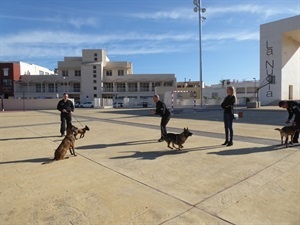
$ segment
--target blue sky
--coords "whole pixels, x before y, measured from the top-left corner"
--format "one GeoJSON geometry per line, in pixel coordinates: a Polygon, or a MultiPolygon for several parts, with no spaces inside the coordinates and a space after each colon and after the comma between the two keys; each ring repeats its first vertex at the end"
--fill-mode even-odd
{"type": "MultiPolygon", "coordinates": [[[[135,74],[175,73],[178,81],[190,80],[199,82],[199,23],[198,14],[193,11],[193,0],[87,0],[83,1],[71,0],[0,0],[0,61],[22,61],[39,65],[52,69],[57,68],[57,61],[62,61],[65,56],[81,56],[81,49],[105,49],[111,61],[132,61],[135,74]]],[[[202,26],[202,47],[203,81],[207,84],[214,84],[219,83],[221,79],[253,80],[253,78],[259,79],[259,28],[262,24],[294,16],[300,14],[300,0],[202,0],[202,7],[206,8],[205,19],[202,26]]]]}

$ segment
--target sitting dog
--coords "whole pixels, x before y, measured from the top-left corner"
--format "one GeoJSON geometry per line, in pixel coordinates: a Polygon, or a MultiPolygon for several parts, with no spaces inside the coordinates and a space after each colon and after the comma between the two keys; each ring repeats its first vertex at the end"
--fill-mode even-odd
{"type": "Polygon", "coordinates": [[[168,143],[167,147],[171,149],[176,148],[174,149],[181,150],[179,149],[183,148],[183,144],[184,144],[188,137],[194,135],[187,129],[189,128],[184,128],[183,132],[179,134],[169,133],[168,133],[164,136],[164,140],[168,143]],[[172,147],[171,148],[170,143],[172,143],[172,147]],[[179,146],[177,148],[175,145],[175,144],[179,146]]]}
{"type": "Polygon", "coordinates": [[[62,141],[55,151],[53,160],[48,162],[44,162],[43,164],[51,163],[51,162],[55,161],[70,158],[65,156],[68,150],[70,151],[71,155],[77,156],[75,152],[75,137],[73,133],[74,131],[74,127],[72,126],[67,128],[67,134],[62,141]]]}
{"type": "Polygon", "coordinates": [[[284,126],[284,127],[280,129],[281,128],[277,128],[274,130],[278,130],[280,132],[281,138],[281,145],[283,145],[283,137],[285,137],[285,144],[287,148],[288,146],[288,137],[291,136],[291,142],[289,143],[293,144],[293,140],[295,132],[299,130],[300,129],[295,126],[284,126]]]}
{"type": "Polygon", "coordinates": [[[88,126],[86,124],[85,127],[81,129],[79,129],[76,127],[75,126],[74,134],[76,141],[77,139],[77,135],[80,134],[80,138],[83,138],[87,130],[88,132],[90,130],[88,126]]]}

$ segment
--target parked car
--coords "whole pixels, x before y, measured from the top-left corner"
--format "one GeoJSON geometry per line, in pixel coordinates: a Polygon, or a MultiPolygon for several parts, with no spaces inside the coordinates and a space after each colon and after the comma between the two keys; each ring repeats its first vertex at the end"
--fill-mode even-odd
{"type": "Polygon", "coordinates": [[[80,102],[76,102],[75,104],[75,108],[79,108],[80,106],[80,102]]]}
{"type": "Polygon", "coordinates": [[[123,103],[119,102],[114,102],[113,104],[113,108],[122,108],[123,107],[123,103]]]}
{"type": "Polygon", "coordinates": [[[94,108],[94,103],[91,101],[87,101],[89,102],[85,102],[81,104],[80,103],[80,108],[94,108]]]}

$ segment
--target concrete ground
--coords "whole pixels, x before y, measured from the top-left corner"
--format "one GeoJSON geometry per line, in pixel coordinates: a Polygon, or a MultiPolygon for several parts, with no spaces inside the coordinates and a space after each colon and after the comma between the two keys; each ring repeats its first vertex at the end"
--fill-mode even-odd
{"type": "Polygon", "coordinates": [[[52,158],[54,151],[62,140],[59,136],[59,115],[56,110],[0,112],[0,151],[1,155],[0,170],[0,218],[1,224],[10,225],[28,224],[43,225],[54,225],[75,224],[93,225],[97,224],[118,225],[134,224],[138,225],[237,224],[281,224],[295,225],[300,224],[300,145],[287,148],[280,146],[279,132],[273,129],[283,126],[288,115],[286,111],[277,107],[263,107],[259,109],[240,109],[245,116],[234,122],[234,145],[230,147],[222,146],[224,135],[221,110],[211,109],[198,110],[197,113],[188,112],[174,115],[168,125],[168,132],[181,132],[184,127],[188,127],[193,133],[184,145],[184,150],[168,150],[166,143],[158,143],[160,118],[149,114],[149,109],[75,109],[73,121],[74,126],[88,125],[91,129],[85,137],[76,141],[76,151],[78,156],[63,160],[44,165],[42,163],[52,158]]]}

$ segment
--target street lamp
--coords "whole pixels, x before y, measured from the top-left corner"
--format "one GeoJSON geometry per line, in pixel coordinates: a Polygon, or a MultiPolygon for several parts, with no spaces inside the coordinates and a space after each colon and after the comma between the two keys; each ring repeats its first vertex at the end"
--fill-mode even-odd
{"type": "Polygon", "coordinates": [[[256,78],[252,78],[254,79],[254,91],[255,97],[255,101],[257,101],[257,96],[256,83],[256,78]]]}
{"type": "Polygon", "coordinates": [[[63,81],[64,89],[64,94],[66,92],[65,87],[65,78],[67,77],[63,76],[64,83],[63,81]]]}
{"type": "Polygon", "coordinates": [[[200,76],[200,105],[202,108],[202,101],[203,97],[202,94],[203,90],[202,83],[203,82],[202,79],[202,42],[201,38],[202,34],[202,23],[206,18],[202,16],[202,12],[203,13],[207,10],[204,8],[202,8],[201,4],[201,0],[194,0],[193,2],[195,6],[194,8],[194,12],[198,12],[199,18],[199,56],[200,64],[199,62],[200,76]]]}

